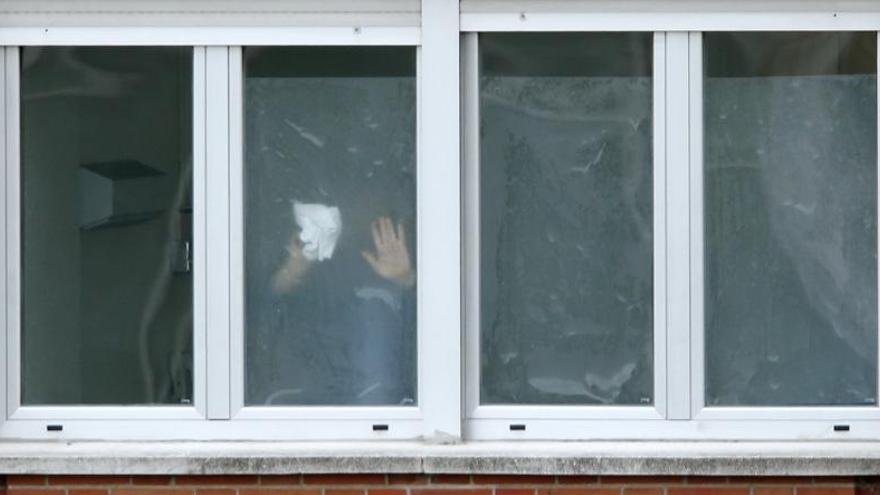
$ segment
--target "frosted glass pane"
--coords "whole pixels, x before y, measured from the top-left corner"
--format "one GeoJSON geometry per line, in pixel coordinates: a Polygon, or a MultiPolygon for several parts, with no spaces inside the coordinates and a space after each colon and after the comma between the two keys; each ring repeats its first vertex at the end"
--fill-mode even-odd
{"type": "Polygon", "coordinates": [[[413,405],[416,400],[415,180],[416,150],[416,108],[415,53],[414,48],[276,47],[245,49],[245,215],[246,403],[253,405],[413,405]]]}
{"type": "Polygon", "coordinates": [[[877,116],[876,35],[872,33],[709,33],[705,34],[705,269],[706,401],[708,405],[856,405],[877,403],[877,116]]]}
{"type": "Polygon", "coordinates": [[[647,404],[653,403],[652,286],[652,46],[650,34],[517,34],[480,35],[481,170],[480,174],[481,358],[481,403],[488,404],[647,404]]]}
{"type": "Polygon", "coordinates": [[[192,246],[192,50],[188,48],[64,47],[25,47],[21,49],[22,293],[22,403],[26,405],[127,404],[189,404],[192,400],[193,335],[192,278],[189,254],[192,246]]]}

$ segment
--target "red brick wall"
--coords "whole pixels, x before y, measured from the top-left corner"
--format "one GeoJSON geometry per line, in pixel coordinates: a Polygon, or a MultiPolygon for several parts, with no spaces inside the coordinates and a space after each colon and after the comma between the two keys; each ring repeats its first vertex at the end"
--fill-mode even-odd
{"type": "Polygon", "coordinates": [[[880,490],[873,479],[845,477],[690,477],[590,476],[564,476],[440,475],[360,474],[356,475],[213,476],[8,476],[0,487],[0,495],[880,495],[880,490]]]}

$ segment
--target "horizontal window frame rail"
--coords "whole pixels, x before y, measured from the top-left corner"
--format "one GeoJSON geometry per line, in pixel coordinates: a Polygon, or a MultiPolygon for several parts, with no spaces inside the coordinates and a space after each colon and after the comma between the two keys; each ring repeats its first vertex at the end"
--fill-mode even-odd
{"type": "MultiPolygon", "coordinates": [[[[612,419],[637,420],[655,420],[664,419],[664,415],[657,406],[593,405],[480,405],[472,410],[467,419],[476,420],[494,419],[512,422],[535,420],[553,420],[577,422],[584,420],[594,420],[598,421],[612,419]]],[[[512,431],[511,436],[515,435],[512,431]]]]}
{"type": "Polygon", "coordinates": [[[83,405],[81,406],[24,406],[20,407],[10,414],[6,421],[23,421],[34,420],[38,422],[49,420],[136,420],[197,420],[204,419],[204,414],[193,406],[123,406],[83,405]]]}
{"type": "Polygon", "coordinates": [[[262,419],[240,420],[171,419],[167,420],[135,418],[77,419],[7,420],[0,428],[1,445],[10,440],[87,441],[179,442],[184,441],[202,442],[219,441],[276,441],[309,442],[324,441],[371,442],[379,440],[406,441],[423,437],[423,421],[419,419],[380,419],[376,420],[360,419],[262,419]],[[53,425],[57,426],[53,431],[48,428],[53,425]]]}
{"type": "MultiPolygon", "coordinates": [[[[754,441],[777,442],[816,441],[834,441],[838,440],[874,442],[880,439],[880,423],[875,419],[852,419],[840,418],[800,420],[781,417],[754,419],[739,419],[715,420],[696,419],[686,420],[653,419],[579,420],[564,421],[553,419],[518,419],[514,421],[497,419],[469,419],[464,430],[465,438],[482,441],[528,440],[533,441],[672,441],[754,441]],[[525,427],[518,430],[510,430],[512,422],[525,427]],[[845,430],[834,430],[845,425],[845,430]]],[[[759,448],[755,454],[763,452],[759,448]]]]}
{"type": "Polygon", "coordinates": [[[461,14],[461,31],[466,32],[494,32],[521,31],[526,32],[549,31],[642,31],[665,32],[716,31],[875,31],[880,23],[880,10],[846,11],[825,10],[813,12],[787,12],[780,10],[762,10],[743,12],[723,12],[711,11],[707,7],[706,11],[619,12],[613,11],[585,12],[549,12],[525,9],[506,12],[466,12],[461,14]]]}
{"type": "Polygon", "coordinates": [[[266,406],[243,406],[230,419],[234,421],[263,420],[362,420],[391,422],[417,420],[422,418],[424,412],[418,407],[402,406],[266,406]]]}
{"type": "Polygon", "coordinates": [[[0,45],[17,46],[61,46],[72,45],[95,46],[238,46],[242,45],[261,46],[288,45],[317,46],[377,45],[388,46],[413,46],[421,44],[421,31],[420,27],[368,26],[353,25],[344,27],[220,27],[67,27],[0,27],[0,45]]]}

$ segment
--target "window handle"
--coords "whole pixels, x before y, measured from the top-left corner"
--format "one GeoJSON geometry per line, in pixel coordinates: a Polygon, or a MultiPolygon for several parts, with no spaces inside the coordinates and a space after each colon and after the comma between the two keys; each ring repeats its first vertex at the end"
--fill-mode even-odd
{"type": "Polygon", "coordinates": [[[185,273],[190,273],[192,270],[192,243],[189,241],[179,241],[174,243],[170,253],[171,259],[171,271],[178,274],[185,273]]]}

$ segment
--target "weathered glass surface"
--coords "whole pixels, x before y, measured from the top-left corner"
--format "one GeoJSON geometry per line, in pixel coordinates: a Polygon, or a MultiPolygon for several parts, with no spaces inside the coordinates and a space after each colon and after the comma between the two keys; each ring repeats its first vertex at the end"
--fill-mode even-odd
{"type": "Polygon", "coordinates": [[[248,48],[245,52],[245,207],[246,403],[252,405],[410,405],[416,402],[416,256],[415,230],[416,110],[415,49],[408,47],[313,47],[279,48],[248,48]]]}
{"type": "Polygon", "coordinates": [[[193,328],[191,253],[192,235],[192,49],[168,47],[22,47],[21,51],[22,295],[21,360],[21,401],[26,405],[129,404],[188,404],[192,402],[193,328]]]}
{"type": "Polygon", "coordinates": [[[705,173],[705,258],[706,404],[711,405],[846,405],[877,404],[877,130],[876,38],[874,33],[706,33],[705,38],[705,173]]]}
{"type": "Polygon", "coordinates": [[[650,34],[517,34],[480,35],[480,130],[481,396],[482,404],[649,404],[653,402],[652,314],[652,43],[650,34]]]}

